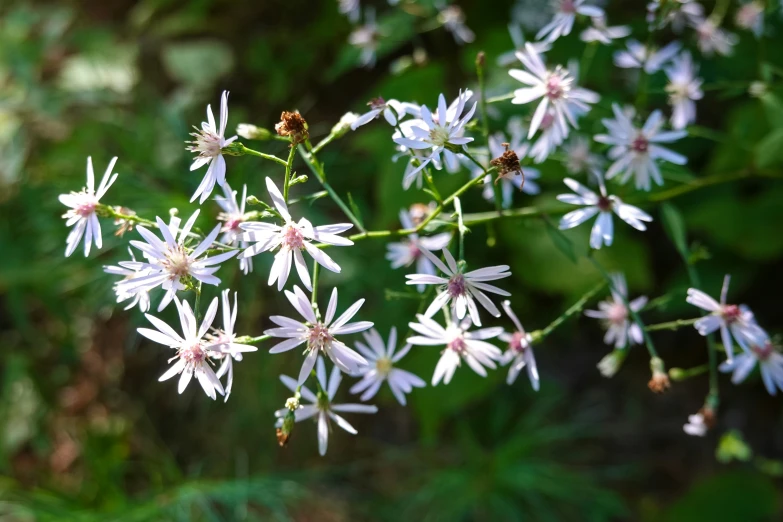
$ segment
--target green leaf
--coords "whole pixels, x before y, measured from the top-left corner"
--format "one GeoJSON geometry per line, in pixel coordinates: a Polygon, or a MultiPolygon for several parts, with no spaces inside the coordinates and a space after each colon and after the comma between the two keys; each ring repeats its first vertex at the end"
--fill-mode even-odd
{"type": "Polygon", "coordinates": [[[768,134],[760,141],[756,147],[755,156],[756,162],[758,166],[764,168],[783,163],[783,128],[777,128],[768,134]]]}
{"type": "Polygon", "coordinates": [[[558,228],[553,225],[550,219],[545,217],[544,221],[546,225],[546,229],[549,236],[556,248],[574,263],[577,263],[577,256],[576,256],[573,244],[558,228]]]}
{"type": "Polygon", "coordinates": [[[716,450],[716,459],[720,462],[725,464],[735,460],[746,462],[752,458],[752,450],[743,439],[742,433],[736,430],[731,430],[723,435],[716,450]]]}
{"type": "Polygon", "coordinates": [[[364,222],[362,218],[361,213],[352,196],[349,191],[347,195],[351,210],[359,222],[360,224],[364,225],[364,222]]]}
{"type": "Polygon", "coordinates": [[[768,92],[761,97],[761,101],[763,106],[771,128],[774,129],[779,129],[783,128],[783,102],[776,96],[770,92],[768,92]]]}
{"type": "Polygon", "coordinates": [[[675,246],[683,259],[688,260],[690,253],[687,244],[685,223],[679,210],[670,203],[666,202],[661,205],[661,217],[664,229],[667,235],[675,246]]]}

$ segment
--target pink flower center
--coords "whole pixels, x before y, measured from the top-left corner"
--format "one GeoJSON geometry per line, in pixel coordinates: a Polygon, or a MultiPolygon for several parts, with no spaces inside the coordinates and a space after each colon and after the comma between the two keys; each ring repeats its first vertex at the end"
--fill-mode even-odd
{"type": "Polygon", "coordinates": [[[466,285],[464,277],[462,274],[458,273],[450,278],[447,284],[447,290],[450,296],[454,298],[465,294],[466,290],[466,285]]]}
{"type": "Polygon", "coordinates": [[[244,221],[240,218],[233,218],[228,220],[227,219],[225,226],[224,225],[224,230],[230,231],[234,231],[239,228],[239,225],[244,221]]]}
{"type": "Polygon", "coordinates": [[[649,142],[644,136],[640,135],[633,140],[631,145],[631,149],[636,152],[642,154],[647,153],[649,146],[649,142]]]}
{"type": "Polygon", "coordinates": [[[413,241],[409,241],[407,245],[409,250],[410,256],[414,259],[418,259],[421,255],[421,251],[417,244],[413,241]]]}
{"type": "Polygon", "coordinates": [[[609,198],[605,196],[600,196],[598,200],[597,205],[600,211],[604,212],[608,212],[612,210],[613,205],[613,201],[609,198]]]}
{"type": "Polygon", "coordinates": [[[447,345],[447,349],[451,350],[461,355],[466,350],[467,346],[464,339],[460,333],[459,335],[454,338],[450,341],[449,341],[447,345]]]}
{"type": "Polygon", "coordinates": [[[512,339],[508,342],[509,349],[519,353],[524,352],[528,347],[528,342],[526,334],[522,332],[516,332],[512,335],[512,339]]]}
{"type": "Polygon", "coordinates": [[[560,12],[568,14],[576,14],[576,8],[574,0],[562,0],[560,6],[560,12]]]}
{"type": "Polygon", "coordinates": [[[382,110],[386,108],[386,101],[381,97],[371,99],[369,103],[368,101],[368,106],[375,110],[382,110]]]}
{"type": "Polygon", "coordinates": [[[187,364],[197,366],[203,363],[206,358],[206,352],[198,341],[196,341],[191,345],[180,350],[179,355],[187,364]]]}
{"type": "Polygon", "coordinates": [[[327,327],[319,322],[311,327],[308,336],[308,348],[312,350],[322,350],[333,339],[327,327]]]}
{"type": "Polygon", "coordinates": [[[285,226],[282,232],[282,242],[283,246],[291,250],[300,250],[304,248],[304,237],[300,229],[296,225],[290,224],[285,226]]]}
{"type": "Polygon", "coordinates": [[[187,143],[191,144],[187,148],[188,151],[197,153],[201,157],[215,157],[221,154],[223,142],[222,137],[210,130],[197,129],[197,132],[191,134],[196,140],[187,143]]]}
{"type": "Polygon", "coordinates": [[[554,122],[555,118],[553,114],[549,112],[547,112],[542,119],[540,126],[541,129],[545,130],[551,127],[554,122]]]}
{"type": "Polygon", "coordinates": [[[625,323],[628,316],[628,312],[626,308],[623,304],[619,303],[613,303],[607,312],[607,320],[612,324],[617,325],[621,325],[625,323]]]}
{"type": "Polygon", "coordinates": [[[765,361],[769,358],[773,351],[772,345],[768,340],[763,346],[753,345],[751,349],[759,360],[765,361]]]}
{"type": "Polygon", "coordinates": [[[178,245],[174,248],[168,247],[165,257],[162,263],[164,267],[170,274],[170,278],[174,279],[188,275],[191,262],[191,260],[182,245],[178,245]]]}
{"type": "Polygon", "coordinates": [[[75,213],[82,217],[90,217],[95,211],[96,206],[97,208],[97,203],[93,201],[87,201],[80,204],[73,209],[75,213]]]}
{"type": "Polygon", "coordinates": [[[551,100],[556,100],[562,97],[564,93],[561,76],[555,74],[550,76],[546,83],[546,96],[551,100]]]}
{"type": "Polygon", "coordinates": [[[741,316],[741,312],[740,308],[736,305],[725,305],[722,309],[721,314],[726,322],[730,324],[735,322],[739,320],[741,316]]]}

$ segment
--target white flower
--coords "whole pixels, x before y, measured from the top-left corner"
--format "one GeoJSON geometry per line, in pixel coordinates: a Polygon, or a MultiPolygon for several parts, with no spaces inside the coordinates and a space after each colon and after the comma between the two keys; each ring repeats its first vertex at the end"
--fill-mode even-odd
{"type": "Polygon", "coordinates": [[[84,236],[84,255],[88,257],[93,241],[97,249],[102,248],[102,239],[101,228],[96,213],[100,198],[104,195],[117,178],[118,174],[111,174],[118,157],[112,158],[96,191],[95,186],[95,177],[91,157],[87,158],[87,186],[79,192],[72,192],[68,194],[61,194],[58,199],[64,205],[70,208],[62,217],[67,220],[65,225],[72,228],[66,240],[67,246],[65,256],[70,257],[84,236]]]}
{"type": "Polygon", "coordinates": [[[339,246],[351,246],[353,242],[337,235],[352,228],[352,224],[346,223],[313,227],[307,219],[302,218],[297,222],[293,221],[284,198],[272,180],[266,177],[266,187],[274,205],[284,222],[283,226],[260,222],[241,223],[240,227],[245,233],[240,237],[247,242],[256,242],[241,253],[240,259],[254,256],[262,252],[270,251],[279,248],[270,272],[268,283],[271,287],[277,280],[277,290],[283,290],[291,269],[292,261],[303,284],[308,290],[312,290],[309,272],[302,251],[307,251],[314,260],[326,269],[339,274],[342,269],[329,256],[310,241],[339,246]]]}
{"type": "Polygon", "coordinates": [[[213,243],[220,232],[221,226],[217,225],[198,246],[192,250],[184,245],[199,214],[197,209],[180,230],[179,225],[181,221],[180,217],[172,216],[167,226],[160,217],[156,218],[164,242],[140,224],[136,229],[145,241],[131,240],[130,244],[142,252],[148,262],[119,262],[120,266],[133,270],[147,270],[148,274],[117,283],[118,289],[131,294],[141,291],[148,291],[158,286],[167,291],[157,310],[162,310],[172,301],[177,291],[187,288],[181,281],[189,276],[203,283],[217,286],[221,280],[213,275],[219,268],[219,264],[237,254],[234,250],[226,252],[210,257],[201,257],[213,243]]]}
{"type": "Polygon", "coordinates": [[[356,27],[352,33],[348,36],[348,42],[352,45],[361,50],[360,59],[360,66],[372,68],[376,62],[376,55],[380,33],[375,18],[375,10],[368,8],[365,12],[365,21],[364,25],[356,27]]]}
{"type": "Polygon", "coordinates": [[[497,367],[494,361],[499,361],[502,357],[501,349],[484,340],[494,338],[504,332],[501,327],[484,328],[471,332],[467,331],[471,324],[469,318],[459,322],[449,320],[445,328],[433,320],[421,314],[417,314],[418,323],[409,323],[410,328],[421,335],[407,338],[407,342],[413,345],[432,346],[446,345],[433,373],[432,386],[436,385],[442,380],[445,384],[449,384],[457,368],[463,359],[478,375],[487,376],[485,367],[493,369],[497,367]]]}
{"type": "Polygon", "coordinates": [[[357,373],[363,378],[349,389],[352,394],[362,393],[361,400],[365,401],[375,396],[384,381],[388,382],[389,387],[395,397],[401,405],[406,406],[406,393],[410,393],[413,387],[425,387],[425,382],[417,376],[407,371],[394,367],[411,349],[411,345],[407,344],[395,354],[397,343],[397,333],[396,328],[392,327],[389,335],[388,344],[385,344],[379,333],[374,329],[364,333],[363,336],[367,344],[357,342],[356,347],[367,360],[369,364],[361,367],[357,373]]]}
{"type": "Polygon", "coordinates": [[[453,110],[447,107],[444,95],[440,93],[437,111],[433,114],[425,105],[421,106],[421,119],[407,120],[407,126],[400,127],[405,131],[403,135],[396,133],[393,138],[396,143],[415,151],[422,151],[429,150],[429,154],[420,161],[420,165],[407,174],[405,180],[412,180],[418,172],[431,162],[435,164],[436,168],[440,169],[441,153],[446,164],[457,164],[455,153],[448,149],[447,146],[461,147],[473,141],[473,138],[463,136],[465,125],[471,120],[476,108],[476,101],[465,115],[461,117],[466,103],[472,95],[471,91],[460,92],[455,105],[452,104],[453,110]]]}
{"type": "Polygon", "coordinates": [[[474,42],[475,34],[465,24],[465,17],[464,13],[460,7],[455,5],[449,5],[439,11],[438,16],[439,21],[453,36],[456,43],[461,44],[474,42]]]}
{"type": "Polygon", "coordinates": [[[604,377],[609,378],[613,377],[619,370],[628,352],[624,350],[615,349],[601,359],[597,365],[598,370],[604,377]]]}
{"type": "Polygon", "coordinates": [[[658,71],[678,53],[681,47],[680,43],[675,41],[658,50],[648,47],[635,40],[631,39],[626,42],[627,50],[619,51],[615,52],[613,57],[615,65],[620,68],[637,69],[643,69],[648,74],[652,74],[658,71]]]}
{"type": "Polygon", "coordinates": [[[758,362],[763,383],[770,395],[775,395],[779,388],[783,392],[783,355],[776,351],[766,332],[759,328],[748,342],[748,350],[741,353],[731,361],[725,361],[720,366],[721,372],[733,372],[732,381],[735,385],[743,382],[758,362]]]}
{"type": "Polygon", "coordinates": [[[571,178],[565,178],[564,183],[576,194],[564,194],[556,196],[558,200],[569,204],[584,205],[584,208],[570,212],[561,219],[559,226],[561,230],[574,228],[597,214],[599,215],[591,231],[590,240],[590,246],[594,249],[600,249],[602,245],[611,246],[613,239],[613,229],[612,212],[634,228],[641,231],[646,231],[644,221],[651,222],[653,218],[637,207],[623,203],[617,196],[607,196],[605,187],[600,176],[596,174],[599,180],[600,196],[571,178]]]}
{"type": "Polygon", "coordinates": [[[719,303],[705,293],[695,288],[688,288],[686,301],[710,313],[697,321],[693,324],[701,336],[706,336],[719,329],[728,361],[733,360],[733,346],[732,337],[744,350],[749,351],[748,345],[750,341],[760,336],[759,330],[752,313],[745,305],[726,304],[730,275],[725,275],[719,303]]]}
{"type": "Polygon", "coordinates": [[[669,143],[687,136],[686,131],[661,131],[664,121],[662,113],[656,110],[650,115],[642,128],[637,128],[632,121],[634,114],[632,107],[623,112],[617,104],[613,104],[614,119],[601,119],[609,134],[596,135],[594,139],[601,143],[611,145],[608,155],[614,162],[606,172],[606,179],[611,179],[621,173],[621,183],[626,183],[633,175],[636,189],[648,191],[651,189],[651,179],[658,185],[663,185],[663,179],[656,161],[660,159],[682,166],[688,162],[686,157],[660,145],[660,143],[669,143]]]}
{"type": "Polygon", "coordinates": [[[713,20],[708,18],[698,23],[694,24],[698,37],[698,46],[701,52],[707,56],[711,56],[715,53],[725,56],[732,54],[734,45],[738,43],[737,36],[717,26],[713,20]]]}
{"type": "Polygon", "coordinates": [[[360,0],[338,0],[338,11],[342,14],[346,16],[352,23],[356,23],[359,19],[360,13],[360,0]]]}
{"type": "MultiPolygon", "coordinates": [[[[243,185],[241,204],[238,204],[236,197],[237,192],[232,190],[226,182],[222,187],[224,193],[224,197],[216,197],[215,200],[224,212],[218,214],[218,220],[224,223],[221,229],[222,235],[220,241],[224,244],[231,246],[236,245],[243,249],[247,248],[247,242],[241,239],[243,232],[240,225],[247,220],[247,215],[245,212],[247,193],[247,186],[243,185]]],[[[252,258],[239,258],[240,268],[245,275],[252,271],[253,267],[253,262],[252,258]]]]}
{"type": "Polygon", "coordinates": [[[405,114],[405,110],[403,106],[399,101],[392,99],[387,101],[380,97],[371,100],[367,105],[370,106],[371,110],[357,118],[351,125],[351,130],[356,130],[357,128],[366,124],[382,115],[389,125],[396,126],[399,119],[405,114]]]}
{"type": "Polygon", "coordinates": [[[223,91],[221,96],[220,119],[220,128],[217,127],[210,104],[207,108],[207,122],[202,122],[201,129],[195,128],[196,132],[191,134],[196,140],[189,142],[187,150],[198,154],[190,167],[191,171],[201,168],[204,164],[209,164],[207,172],[190,201],[194,201],[200,196],[200,204],[204,203],[210,195],[216,183],[222,186],[225,182],[226,167],[225,160],[222,155],[222,149],[236,140],[237,136],[226,139],[224,136],[227,123],[228,113],[227,103],[228,91],[223,91]]]}
{"type": "Polygon", "coordinates": [[[586,138],[582,136],[575,136],[569,142],[564,144],[562,150],[564,157],[564,164],[569,174],[591,173],[596,170],[602,168],[604,162],[603,157],[590,151],[590,141],[586,138]]]}
{"type": "MultiPolygon", "coordinates": [[[[540,134],[528,152],[528,157],[532,157],[536,164],[541,163],[547,159],[563,142],[569,134],[569,128],[559,125],[557,121],[557,116],[554,108],[550,106],[543,117],[539,126],[540,134]]],[[[576,116],[580,114],[575,111],[574,114],[576,116]]]]}
{"type": "MultiPolygon", "coordinates": [[[[659,26],[657,27],[662,28],[667,24],[671,24],[673,31],[680,34],[687,24],[697,24],[704,19],[704,7],[695,0],[666,0],[666,11],[662,14],[659,26]]],[[[648,21],[653,22],[662,4],[662,0],[654,0],[648,4],[648,21]]]]}
{"type": "Polygon", "coordinates": [[[210,352],[217,349],[203,339],[214,319],[218,306],[218,299],[214,298],[207,311],[200,327],[197,326],[197,321],[188,303],[175,298],[175,303],[177,307],[183,335],[182,337],[172,328],[163,321],[149,314],[144,314],[157,330],[138,328],[138,333],[155,342],[177,350],[176,356],[171,359],[176,361],[158,380],[163,381],[179,374],[178,392],[181,394],[195,375],[207,396],[216,400],[216,392],[224,395],[224,388],[210,365],[209,357],[210,352]]]}
{"type": "Polygon", "coordinates": [[[705,421],[704,416],[700,413],[688,416],[688,423],[683,426],[684,432],[689,435],[694,436],[704,437],[708,431],[708,427],[705,421]]]}
{"type": "MultiPolygon", "coordinates": [[[[611,298],[598,303],[599,310],[585,310],[584,314],[589,317],[601,320],[606,330],[604,344],[613,345],[615,349],[622,349],[635,344],[642,344],[644,340],[642,331],[639,325],[629,317],[629,311],[624,302],[629,298],[624,274],[616,273],[611,275],[611,298]]],[[[632,312],[639,312],[647,303],[647,296],[641,296],[628,303],[632,312]]]]}
{"type": "MultiPolygon", "coordinates": [[[[330,426],[330,421],[334,421],[339,427],[351,434],[357,434],[357,430],[337,413],[363,413],[370,414],[377,413],[377,407],[372,405],[356,404],[334,404],[333,401],[342,378],[339,369],[335,366],[332,370],[329,378],[327,381],[325,365],[323,359],[319,357],[316,372],[318,387],[317,396],[308,388],[302,384],[300,391],[302,398],[311,403],[304,405],[294,411],[295,421],[299,422],[317,416],[317,435],[320,456],[326,455],[330,426]]],[[[296,392],[300,384],[291,377],[281,375],[280,380],[291,392],[296,392]]],[[[289,413],[289,409],[282,409],[275,412],[278,427],[282,426],[283,418],[289,413]]]]}
{"type": "MultiPolygon", "coordinates": [[[[148,291],[141,290],[134,293],[129,293],[119,286],[119,283],[115,283],[114,290],[117,297],[117,303],[121,303],[128,300],[132,301],[125,308],[126,311],[138,305],[141,312],[146,313],[150,308],[150,297],[148,291]]],[[[135,278],[149,274],[149,270],[140,268],[133,269],[125,268],[121,266],[104,266],[104,272],[110,274],[123,276],[123,280],[131,280],[135,278]]],[[[135,256],[129,247],[128,250],[130,257],[131,255],[132,263],[136,261],[135,256]]]]}
{"type": "Polygon", "coordinates": [[[690,53],[684,52],[674,59],[671,66],[665,68],[665,72],[669,79],[666,90],[669,95],[669,102],[674,109],[670,120],[674,129],[683,129],[689,124],[696,121],[696,108],[695,101],[702,99],[704,93],[701,89],[702,79],[696,77],[697,68],[693,63],[690,53]]]}
{"type": "Polygon", "coordinates": [[[551,71],[546,68],[538,52],[530,44],[526,44],[525,51],[515,54],[527,70],[511,69],[508,75],[529,86],[514,91],[513,104],[526,104],[541,98],[540,102],[533,116],[528,134],[528,139],[532,137],[539,128],[547,112],[548,106],[553,108],[555,116],[555,124],[559,126],[564,136],[568,134],[568,122],[572,127],[578,128],[575,118],[576,114],[589,112],[589,104],[597,102],[600,98],[597,94],[592,91],[574,86],[574,77],[569,70],[560,66],[551,71]]]}
{"type": "Polygon", "coordinates": [[[525,331],[516,315],[510,307],[510,303],[507,299],[502,304],[504,310],[513,323],[516,329],[513,333],[505,332],[499,335],[499,339],[504,342],[508,343],[508,347],[502,358],[502,363],[505,364],[511,363],[507,378],[507,384],[512,384],[516,379],[520,371],[526,367],[529,379],[532,387],[535,391],[539,391],[540,385],[539,376],[532,346],[532,338],[530,334],[525,331]]]}
{"type": "Polygon", "coordinates": [[[442,251],[448,265],[446,265],[432,253],[426,250],[420,251],[443,273],[449,277],[440,277],[435,275],[423,274],[406,275],[408,285],[419,284],[433,284],[440,285],[437,295],[424,314],[428,319],[449,302],[457,318],[462,320],[468,312],[475,326],[482,326],[474,298],[495,317],[500,317],[500,312],[484,292],[488,292],[503,296],[511,296],[508,292],[485,282],[505,278],[511,275],[508,264],[483,268],[464,273],[465,265],[462,261],[459,266],[449,251],[445,247],[442,251]]]}
{"type": "Polygon", "coordinates": [[[225,401],[227,401],[232,389],[233,381],[233,360],[241,361],[245,352],[257,352],[257,347],[236,342],[237,335],[234,331],[237,315],[237,292],[234,293],[233,311],[229,301],[230,289],[225,289],[221,294],[222,305],[223,327],[207,337],[212,345],[213,350],[209,356],[215,359],[222,359],[222,363],[216,375],[220,379],[223,375],[227,375],[227,381],[225,389],[225,401]]]}
{"type": "Polygon", "coordinates": [[[363,365],[367,364],[367,360],[334,337],[363,331],[372,327],[374,323],[366,321],[348,323],[363,305],[364,299],[358,300],[333,322],[337,305],[338,290],[334,288],[323,321],[317,316],[309,299],[298,286],[294,286],[294,292],[285,291],[286,297],[306,322],[302,322],[282,316],[271,316],[270,320],[279,326],[268,330],[263,334],[286,339],[272,347],[269,353],[273,354],[285,352],[304,344],[306,357],[298,378],[300,384],[304,382],[315,364],[319,353],[323,353],[329,357],[334,364],[347,373],[355,373],[363,365]]]}
{"type": "Polygon", "coordinates": [[[607,45],[611,45],[612,41],[616,39],[624,38],[631,34],[631,28],[628,26],[607,26],[605,17],[592,17],[593,26],[583,31],[580,36],[581,40],[588,43],[593,42],[598,42],[607,45]]]}
{"type": "MultiPolygon", "coordinates": [[[[511,39],[514,44],[514,49],[503,53],[497,57],[497,65],[501,67],[507,67],[517,62],[516,53],[524,50],[526,41],[520,25],[516,23],[510,23],[508,28],[511,39]]],[[[551,49],[551,43],[545,41],[531,42],[531,44],[539,54],[543,54],[551,49]]]]}
{"type": "Polygon", "coordinates": [[[736,12],[735,17],[736,25],[741,28],[752,31],[757,38],[762,36],[764,25],[764,4],[758,0],[754,0],[740,6],[736,12]]]}
{"type": "MultiPolygon", "coordinates": [[[[433,264],[422,252],[424,250],[428,251],[445,249],[450,242],[452,235],[449,231],[429,237],[421,237],[417,234],[412,234],[398,242],[388,244],[386,258],[390,262],[393,269],[411,266],[415,261],[417,273],[435,275],[435,268],[433,264]]],[[[401,223],[404,229],[411,229],[415,227],[409,211],[402,209],[399,215],[401,223]]],[[[418,292],[424,291],[424,285],[417,285],[418,292]]]]}
{"type": "Polygon", "coordinates": [[[590,5],[585,5],[585,0],[551,0],[550,2],[555,12],[552,21],[543,27],[536,36],[537,40],[545,39],[549,42],[553,42],[560,37],[570,34],[577,14],[579,14],[590,17],[600,17],[604,16],[604,12],[601,8],[590,5]]]}

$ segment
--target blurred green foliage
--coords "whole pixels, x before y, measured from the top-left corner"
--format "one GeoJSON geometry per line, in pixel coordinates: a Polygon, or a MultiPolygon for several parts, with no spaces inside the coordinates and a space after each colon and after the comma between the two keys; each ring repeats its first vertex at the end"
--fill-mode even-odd
{"type": "MultiPolygon", "coordinates": [[[[473,62],[479,49],[488,55],[490,95],[509,93],[514,83],[492,60],[512,47],[506,31],[511,2],[461,1],[478,40],[460,49],[443,29],[416,33],[417,15],[377,3],[383,38],[376,70],[356,69],[357,52],[345,43],[351,28],[332,1],[81,1],[59,2],[6,0],[0,4],[0,318],[0,473],[0,519],[45,521],[238,520],[690,520],[772,520],[780,516],[781,405],[750,380],[725,405],[726,426],[741,429],[747,438],[722,439],[718,453],[740,462],[723,471],[714,461],[717,433],[706,441],[686,439],[680,430],[686,416],[699,408],[707,384],[698,378],[678,385],[667,397],[650,397],[645,385],[649,375],[647,356],[634,351],[614,381],[601,378],[594,366],[607,351],[596,323],[577,318],[538,349],[543,389],[535,395],[523,379],[507,388],[502,370],[485,379],[460,371],[451,385],[414,391],[407,409],[400,408],[385,389],[379,395],[380,414],[357,422],[360,434],[334,433],[326,459],[317,458],[314,425],[298,425],[288,448],[277,448],[271,414],[288,396],[276,376],[296,372],[296,359],[251,353],[239,367],[231,401],[210,403],[194,388],[179,397],[170,383],[157,383],[167,355],[134,334],[144,317],[116,308],[110,280],[100,268],[126,258],[126,239],[104,234],[104,250],[87,258],[63,258],[65,231],[57,196],[83,186],[86,155],[100,167],[117,154],[120,177],[108,198],[147,217],[195,208],[187,202],[202,174],[189,172],[183,140],[223,88],[230,89],[230,126],[246,121],[271,129],[281,111],[297,108],[308,118],[314,138],[323,137],[346,110],[364,111],[366,99],[378,95],[433,104],[438,94],[474,84],[473,62]],[[743,458],[737,442],[757,449],[758,458],[743,458]],[[414,58],[414,49],[426,49],[426,59],[414,58]]],[[[706,290],[714,294],[724,273],[731,272],[736,299],[752,303],[761,323],[779,327],[780,264],[783,253],[783,184],[767,179],[740,179],[754,168],[779,171],[783,163],[783,105],[779,87],[783,28],[776,19],[764,44],[745,34],[734,55],[701,64],[706,84],[726,84],[699,103],[700,125],[687,142],[689,167],[664,172],[670,185],[718,174],[738,179],[682,196],[661,209],[646,236],[618,229],[615,248],[597,255],[608,267],[625,271],[632,293],[662,298],[650,313],[652,322],[694,314],[682,299],[689,282],[681,257],[695,256],[706,290]],[[762,98],[749,97],[746,87],[760,79],[772,86],[762,98]]],[[[600,278],[583,256],[588,244],[584,229],[559,233],[546,218],[477,226],[468,237],[471,263],[511,265],[515,310],[531,328],[543,327],[600,278]]],[[[396,228],[398,211],[424,196],[401,188],[402,162],[393,162],[389,129],[378,123],[346,136],[320,154],[335,188],[351,197],[370,229],[396,228]]],[[[386,291],[403,292],[402,273],[388,270],[383,242],[367,242],[350,253],[335,252],[343,274],[322,274],[322,285],[339,285],[342,298],[366,296],[364,312],[385,336],[392,324],[403,329],[419,303],[386,291]]],[[[233,265],[220,269],[226,286],[241,292],[239,332],[260,335],[270,314],[289,306],[264,284],[271,260],[258,257],[254,275],[244,278],[233,265]]],[[[604,97],[596,113],[608,115],[611,101],[634,99],[633,87],[611,63],[611,50],[600,47],[583,81],[604,97]]],[[[690,367],[704,361],[703,342],[691,331],[660,333],[661,354],[670,366],[690,367]]],[[[280,173],[248,157],[229,159],[229,178],[235,189],[247,182],[249,193],[263,195],[263,177],[280,173]]],[[[519,205],[550,205],[566,171],[557,161],[542,165],[543,196],[516,200],[519,205]]],[[[419,348],[406,357],[405,367],[428,380],[439,353],[419,348]]],[[[642,3],[616,3],[611,21],[644,28],[642,3]]],[[[313,201],[307,215],[314,223],[340,216],[330,200],[313,201]]],[[[582,48],[574,36],[551,53],[563,63],[582,48]]],[[[463,198],[466,209],[492,210],[477,192],[463,198]]],[[[495,129],[520,108],[499,103],[495,129]]],[[[442,174],[442,193],[459,186],[464,178],[442,174]]],[[[208,227],[219,209],[207,203],[198,224],[208,227]]],[[[652,83],[651,105],[665,105],[663,86],[652,83]]],[[[285,155],[285,144],[268,142],[263,151],[285,155]]],[[[319,190],[313,179],[295,193],[319,190]]]]}

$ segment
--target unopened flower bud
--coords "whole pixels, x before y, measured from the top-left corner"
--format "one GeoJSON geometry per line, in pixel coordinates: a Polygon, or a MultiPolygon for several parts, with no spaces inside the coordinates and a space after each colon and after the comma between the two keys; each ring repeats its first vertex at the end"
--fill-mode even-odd
{"type": "Polygon", "coordinates": [[[300,406],[300,402],[298,397],[291,397],[286,400],[285,405],[286,408],[292,411],[297,410],[300,406]]]}
{"type": "Polygon", "coordinates": [[[246,199],[247,204],[252,205],[263,205],[263,202],[253,195],[249,195],[246,199]]]}
{"type": "Polygon", "coordinates": [[[486,60],[486,56],[484,52],[485,51],[479,51],[481,52],[477,53],[476,60],[476,67],[478,68],[482,68],[485,66],[486,60]]]}
{"type": "Polygon", "coordinates": [[[293,186],[293,185],[305,183],[309,179],[307,175],[300,175],[292,178],[289,183],[289,186],[293,186]]]}
{"type": "Polygon", "coordinates": [[[245,123],[240,123],[237,127],[236,131],[239,136],[249,140],[268,140],[272,138],[272,132],[264,128],[257,127],[256,125],[245,123]]]}
{"type": "Polygon", "coordinates": [[[669,369],[668,374],[671,380],[676,381],[680,381],[685,380],[688,376],[687,372],[681,368],[676,367],[669,369]]]}
{"type": "Polygon", "coordinates": [[[330,133],[337,138],[344,136],[351,128],[351,126],[356,119],[358,119],[359,115],[352,112],[348,112],[343,115],[336,125],[335,124],[330,133]]]}
{"type": "Polygon", "coordinates": [[[177,216],[179,211],[178,210],[176,207],[169,209],[169,215],[172,216],[177,216]]]}
{"type": "Polygon", "coordinates": [[[665,371],[663,360],[658,357],[653,357],[650,362],[650,365],[652,373],[652,377],[648,383],[649,389],[655,393],[662,393],[667,390],[670,386],[669,378],[665,371]]]}
{"type": "Polygon", "coordinates": [[[603,376],[609,378],[613,377],[619,370],[627,354],[626,350],[615,349],[600,360],[597,367],[603,376]]]}
{"type": "Polygon", "coordinates": [[[754,81],[749,85],[748,91],[751,96],[755,98],[760,98],[764,96],[768,91],[768,87],[766,83],[759,81],[754,81]]]}

